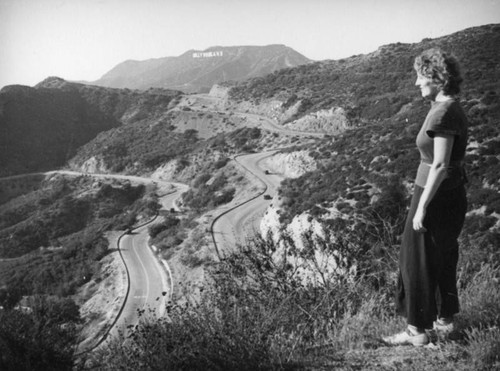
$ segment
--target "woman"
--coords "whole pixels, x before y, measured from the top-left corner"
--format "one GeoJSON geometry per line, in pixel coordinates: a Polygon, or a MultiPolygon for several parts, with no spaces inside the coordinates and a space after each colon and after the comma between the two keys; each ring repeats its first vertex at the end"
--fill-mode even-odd
{"type": "Polygon", "coordinates": [[[414,67],[417,73],[416,85],[420,88],[423,97],[431,101],[431,108],[416,139],[421,158],[416,177],[414,193],[403,234],[399,260],[400,273],[397,294],[397,305],[399,313],[407,318],[408,328],[402,332],[382,339],[387,343],[393,345],[409,344],[419,346],[429,343],[429,338],[425,330],[432,329],[449,332],[453,329],[453,315],[459,311],[459,307],[456,283],[456,270],[458,258],[458,237],[463,226],[467,205],[464,184],[466,180],[462,162],[465,155],[467,139],[467,120],[456,96],[459,92],[459,86],[462,80],[456,58],[438,49],[429,49],[415,59],[414,67]]]}

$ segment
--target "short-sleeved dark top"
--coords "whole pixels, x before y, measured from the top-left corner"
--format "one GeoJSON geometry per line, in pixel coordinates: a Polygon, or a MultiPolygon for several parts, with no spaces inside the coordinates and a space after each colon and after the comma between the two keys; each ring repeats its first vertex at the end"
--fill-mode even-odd
{"type": "Polygon", "coordinates": [[[415,184],[419,186],[424,187],[426,183],[430,167],[433,161],[434,141],[434,137],[436,133],[443,134],[454,135],[454,143],[452,148],[447,178],[443,182],[440,188],[446,189],[453,188],[465,182],[465,174],[462,163],[464,158],[467,144],[467,130],[468,124],[467,119],[460,104],[454,99],[441,102],[432,102],[431,108],[417,137],[416,142],[418,148],[420,152],[421,162],[417,172],[415,184]]]}

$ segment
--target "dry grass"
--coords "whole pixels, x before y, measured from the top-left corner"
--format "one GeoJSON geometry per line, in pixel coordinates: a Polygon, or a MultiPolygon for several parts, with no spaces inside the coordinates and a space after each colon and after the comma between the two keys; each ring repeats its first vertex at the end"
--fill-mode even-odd
{"type": "MultiPolygon", "coordinates": [[[[391,293],[394,282],[376,289],[373,285],[374,272],[360,273],[355,279],[330,281],[318,286],[304,285],[288,263],[279,265],[270,257],[277,247],[271,241],[257,240],[212,268],[209,275],[212,285],[204,290],[201,297],[169,308],[170,321],[148,320],[129,335],[129,345],[122,345],[123,339],[119,339],[105,351],[96,356],[105,369],[131,370],[135,369],[246,370],[323,370],[328,369],[351,370],[471,370],[488,370],[498,367],[500,295],[499,284],[500,268],[484,264],[461,292],[462,312],[457,319],[458,330],[449,338],[440,338],[430,345],[422,348],[384,346],[380,340],[381,336],[399,331],[405,326],[404,320],[394,315],[391,293]]],[[[387,262],[386,269],[394,263],[387,262]]]]}

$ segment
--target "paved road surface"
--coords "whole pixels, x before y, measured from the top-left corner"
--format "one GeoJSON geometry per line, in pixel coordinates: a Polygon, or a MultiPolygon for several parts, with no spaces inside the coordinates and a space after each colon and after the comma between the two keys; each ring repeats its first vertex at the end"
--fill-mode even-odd
{"type": "MultiPolygon", "coordinates": [[[[148,229],[150,225],[160,222],[162,218],[158,218],[153,222],[134,230],[132,234],[124,235],[120,240],[120,248],[129,276],[129,288],[122,311],[110,331],[106,339],[111,339],[120,332],[124,332],[129,325],[133,326],[137,324],[141,316],[138,314],[148,315],[153,311],[158,316],[162,316],[165,310],[166,302],[170,297],[172,280],[167,274],[168,266],[164,268],[148,246],[148,229]]],[[[50,175],[58,173],[73,176],[88,176],[101,179],[115,179],[128,180],[135,183],[148,184],[154,183],[158,186],[159,200],[163,209],[169,210],[172,208],[176,209],[175,200],[188,189],[187,185],[140,177],[115,174],[94,174],[63,170],[41,173],[25,174],[3,178],[4,179],[14,179],[37,175],[50,175]]]]}
{"type": "MultiPolygon", "coordinates": [[[[246,118],[251,126],[259,127],[272,132],[279,132],[283,134],[310,137],[317,137],[321,138],[325,136],[325,134],[321,132],[309,132],[293,130],[287,128],[264,116],[253,113],[234,111],[228,111],[237,116],[246,118]]],[[[188,106],[194,110],[211,112],[224,111],[224,104],[221,98],[207,94],[194,94],[186,96],[185,100],[180,102],[179,107],[188,106]]]]}
{"type": "Polygon", "coordinates": [[[123,237],[120,242],[120,249],[130,277],[130,284],[128,294],[125,300],[125,304],[116,324],[110,333],[111,337],[117,335],[119,331],[124,331],[127,325],[135,326],[139,321],[140,317],[139,313],[143,311],[143,316],[150,315],[150,311],[154,311],[155,315],[159,316],[163,315],[167,299],[169,294],[168,279],[165,272],[149,247],[147,243],[147,232],[149,225],[146,225],[123,237]]]}
{"type": "Polygon", "coordinates": [[[215,240],[221,255],[228,252],[233,251],[237,244],[243,244],[248,238],[253,236],[259,229],[260,221],[271,201],[264,198],[264,195],[274,196],[283,177],[277,174],[265,174],[265,170],[260,165],[261,161],[277,152],[275,151],[265,152],[239,156],[235,159],[238,164],[248,172],[248,176],[256,178],[262,185],[260,192],[256,192],[253,199],[243,204],[234,207],[217,219],[213,226],[213,231],[215,240]]]}
{"type": "MultiPolygon", "coordinates": [[[[120,332],[124,332],[127,327],[136,325],[140,319],[149,316],[164,316],[166,304],[170,297],[172,281],[167,272],[148,245],[148,228],[152,225],[161,221],[161,217],[152,222],[136,229],[130,234],[124,235],[120,241],[120,248],[123,258],[128,270],[130,286],[122,311],[110,334],[112,338],[120,332]]],[[[187,189],[186,185],[176,183],[176,191],[162,196],[160,200],[163,209],[176,208],[175,200],[187,189]]]]}

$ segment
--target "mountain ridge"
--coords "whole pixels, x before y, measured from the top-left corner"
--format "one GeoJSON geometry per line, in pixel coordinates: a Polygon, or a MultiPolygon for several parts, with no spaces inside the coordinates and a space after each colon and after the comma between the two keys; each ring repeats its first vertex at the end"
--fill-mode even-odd
{"type": "Polygon", "coordinates": [[[152,87],[156,87],[181,90],[187,92],[207,91],[216,83],[228,80],[240,80],[264,75],[283,68],[292,67],[310,62],[312,61],[291,48],[281,44],[271,44],[264,46],[247,45],[243,46],[212,46],[203,50],[191,49],[176,57],[165,57],[143,60],[144,61],[130,60],[122,62],[103,75],[100,79],[89,84],[117,88],[146,89],[152,87]]]}
{"type": "Polygon", "coordinates": [[[308,113],[337,106],[345,109],[354,122],[367,122],[389,118],[415,99],[413,58],[426,48],[439,47],[455,54],[461,63],[464,80],[462,97],[469,98],[476,94],[480,95],[489,90],[496,91],[500,77],[500,56],[497,46],[500,41],[500,23],[470,28],[434,39],[426,38],[416,43],[394,43],[381,46],[372,53],[356,55],[344,59],[319,61],[288,69],[280,70],[266,76],[244,80],[235,84],[228,84],[229,94],[232,100],[258,103],[268,100],[274,100],[283,102],[283,109],[298,103],[299,116],[308,113]]]}
{"type": "Polygon", "coordinates": [[[157,89],[151,89],[145,92],[106,88],[69,82],[57,77],[50,77],[33,87],[18,85],[10,85],[0,89],[0,176],[10,175],[35,171],[52,170],[62,165],[76,154],[77,148],[91,140],[101,132],[128,123],[156,117],[168,109],[170,103],[180,92],[157,89]]]}

